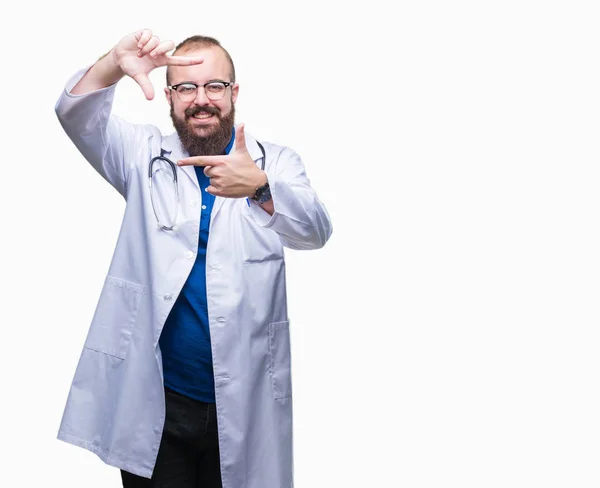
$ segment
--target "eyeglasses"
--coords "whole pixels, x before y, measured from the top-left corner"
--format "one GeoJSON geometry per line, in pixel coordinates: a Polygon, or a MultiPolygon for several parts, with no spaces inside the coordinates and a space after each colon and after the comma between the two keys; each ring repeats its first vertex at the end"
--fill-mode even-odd
{"type": "Polygon", "coordinates": [[[198,90],[201,86],[203,88],[208,99],[212,101],[216,101],[222,99],[226,91],[227,87],[231,86],[232,82],[216,81],[212,81],[201,85],[189,82],[182,83],[170,86],[168,88],[176,91],[177,95],[182,102],[192,102],[197,96],[198,90]]]}

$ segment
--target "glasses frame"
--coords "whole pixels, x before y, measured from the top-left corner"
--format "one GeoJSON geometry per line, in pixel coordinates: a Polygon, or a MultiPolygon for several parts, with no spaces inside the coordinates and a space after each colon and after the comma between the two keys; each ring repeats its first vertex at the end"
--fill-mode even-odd
{"type": "Polygon", "coordinates": [[[198,89],[201,87],[204,89],[205,94],[208,99],[212,101],[216,101],[221,100],[224,96],[225,92],[227,88],[234,85],[234,83],[220,80],[213,80],[203,84],[197,84],[193,82],[184,82],[169,86],[167,86],[170,90],[174,90],[180,100],[185,103],[188,103],[196,98],[198,89]],[[183,85],[193,85],[196,89],[196,94],[194,98],[188,101],[182,100],[178,91],[177,92],[177,88],[183,85]],[[222,84],[225,88],[222,95],[218,98],[211,98],[205,87],[212,84],[222,84]]]}

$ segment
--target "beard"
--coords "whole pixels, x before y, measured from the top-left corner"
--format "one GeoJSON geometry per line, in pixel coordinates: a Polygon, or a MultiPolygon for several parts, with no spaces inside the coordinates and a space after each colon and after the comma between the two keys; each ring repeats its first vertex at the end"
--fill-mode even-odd
{"type": "Polygon", "coordinates": [[[185,120],[179,118],[174,112],[173,104],[171,106],[170,115],[174,126],[184,149],[192,156],[222,155],[231,139],[233,132],[235,113],[235,107],[232,102],[230,111],[226,116],[221,116],[221,112],[218,108],[210,106],[201,107],[196,105],[185,110],[185,120]],[[206,113],[211,114],[219,119],[219,124],[216,126],[205,127],[210,132],[205,135],[198,135],[189,124],[189,120],[199,113],[206,113]]]}

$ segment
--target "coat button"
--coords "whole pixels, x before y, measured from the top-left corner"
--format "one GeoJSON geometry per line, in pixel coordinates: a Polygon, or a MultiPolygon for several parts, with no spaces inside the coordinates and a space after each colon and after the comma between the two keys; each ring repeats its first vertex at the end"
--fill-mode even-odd
{"type": "Polygon", "coordinates": [[[192,251],[188,251],[185,253],[185,257],[188,259],[192,259],[194,257],[194,253],[192,251]]]}
{"type": "Polygon", "coordinates": [[[172,295],[169,293],[167,293],[163,296],[164,300],[168,301],[172,299],[172,295]]]}
{"type": "Polygon", "coordinates": [[[217,322],[221,323],[225,323],[226,321],[226,319],[224,317],[220,316],[218,317],[217,318],[217,322]]]}

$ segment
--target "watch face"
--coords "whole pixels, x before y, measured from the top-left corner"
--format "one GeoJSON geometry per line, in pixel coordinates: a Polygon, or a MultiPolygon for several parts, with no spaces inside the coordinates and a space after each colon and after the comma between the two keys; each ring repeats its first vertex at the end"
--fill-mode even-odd
{"type": "Polygon", "coordinates": [[[260,188],[257,192],[257,199],[259,203],[264,203],[270,200],[271,198],[271,194],[269,184],[268,186],[268,182],[266,185],[260,188]]]}

